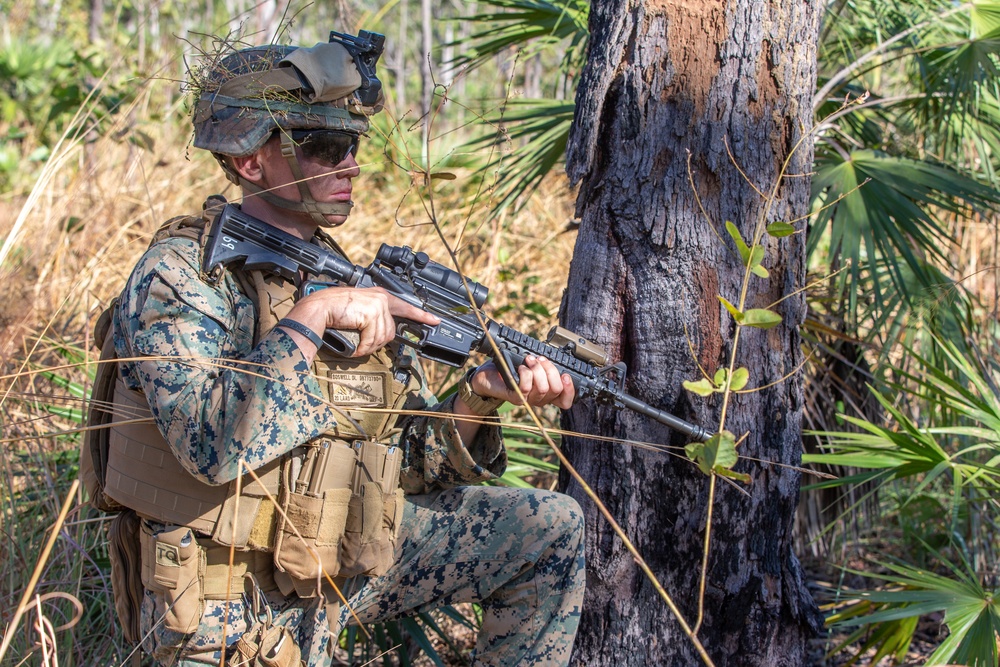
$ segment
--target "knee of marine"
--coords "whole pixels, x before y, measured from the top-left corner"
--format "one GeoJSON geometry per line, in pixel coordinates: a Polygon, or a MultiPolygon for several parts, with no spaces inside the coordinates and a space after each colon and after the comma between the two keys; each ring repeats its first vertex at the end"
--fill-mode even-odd
{"type": "Polygon", "coordinates": [[[584,522],[582,509],[577,501],[572,497],[562,493],[542,491],[538,500],[545,508],[540,513],[549,520],[550,525],[571,540],[582,542],[584,534],[584,522]]]}

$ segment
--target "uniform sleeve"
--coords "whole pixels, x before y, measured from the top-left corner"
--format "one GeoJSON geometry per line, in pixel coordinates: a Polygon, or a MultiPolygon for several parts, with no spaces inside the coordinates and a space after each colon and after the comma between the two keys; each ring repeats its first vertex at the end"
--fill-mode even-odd
{"type": "Polygon", "coordinates": [[[241,458],[252,470],[260,467],[334,426],[334,412],[324,403],[319,386],[296,343],[282,329],[273,329],[253,347],[254,304],[236,288],[229,276],[216,287],[205,283],[199,275],[198,246],[190,240],[174,238],[154,245],[140,261],[127,284],[115,318],[115,341],[124,380],[129,387],[145,393],[156,422],[183,467],[196,477],[210,484],[223,484],[236,478],[241,458]]]}
{"type": "Polygon", "coordinates": [[[499,425],[483,424],[472,443],[464,443],[458,433],[453,419],[432,414],[449,414],[454,412],[454,395],[439,403],[427,384],[416,358],[407,350],[419,381],[419,389],[411,395],[404,406],[404,410],[423,411],[423,415],[406,417],[401,420],[400,446],[403,450],[403,466],[401,472],[401,486],[407,494],[427,493],[434,490],[479,483],[500,477],[506,469],[507,457],[499,425]]]}

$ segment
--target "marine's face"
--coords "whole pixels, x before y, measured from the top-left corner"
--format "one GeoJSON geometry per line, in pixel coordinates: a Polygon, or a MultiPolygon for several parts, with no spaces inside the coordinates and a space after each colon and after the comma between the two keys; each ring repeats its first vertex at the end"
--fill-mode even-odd
{"type": "MultiPolygon", "coordinates": [[[[352,180],[360,174],[355,155],[357,148],[357,136],[346,133],[332,131],[294,132],[296,156],[308,189],[316,202],[351,202],[353,186],[352,180]]],[[[294,201],[301,201],[302,197],[287,159],[282,155],[279,137],[275,135],[262,149],[263,182],[258,184],[280,197],[294,201]]],[[[325,215],[327,222],[333,227],[344,223],[347,215],[325,215]]],[[[308,214],[287,212],[288,216],[300,216],[305,220],[312,221],[308,214]]]]}

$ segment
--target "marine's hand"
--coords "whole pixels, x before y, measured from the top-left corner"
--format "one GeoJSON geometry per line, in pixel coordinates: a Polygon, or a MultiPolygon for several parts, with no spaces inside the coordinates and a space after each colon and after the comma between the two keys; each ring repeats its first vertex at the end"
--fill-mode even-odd
{"type": "MultiPolygon", "coordinates": [[[[300,322],[321,336],[325,329],[353,330],[359,332],[360,340],[353,356],[357,357],[369,354],[383,347],[395,338],[395,318],[398,317],[434,326],[440,322],[438,318],[406,302],[378,287],[359,289],[347,287],[331,287],[316,291],[297,302],[286,317],[300,322]]],[[[305,336],[289,330],[290,334],[304,351],[314,347],[305,336]]],[[[306,353],[307,359],[311,360],[315,353],[306,353]]]]}
{"type": "MultiPolygon", "coordinates": [[[[520,379],[519,386],[529,405],[538,406],[553,404],[562,409],[571,408],[576,396],[570,375],[564,374],[560,375],[554,364],[544,357],[528,356],[517,370],[520,379]]],[[[499,371],[491,361],[481,367],[472,377],[470,383],[473,393],[483,397],[500,398],[512,403],[520,405],[521,401],[515,392],[507,388],[499,371]]]]}

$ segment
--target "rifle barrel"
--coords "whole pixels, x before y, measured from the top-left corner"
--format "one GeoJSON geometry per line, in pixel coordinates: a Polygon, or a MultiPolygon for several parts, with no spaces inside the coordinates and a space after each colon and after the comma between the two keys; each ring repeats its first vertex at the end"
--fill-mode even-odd
{"type": "Polygon", "coordinates": [[[675,430],[701,442],[705,442],[711,438],[713,434],[703,427],[689,423],[671,414],[653,407],[624,393],[620,393],[615,399],[625,407],[645,415],[675,430]]]}

